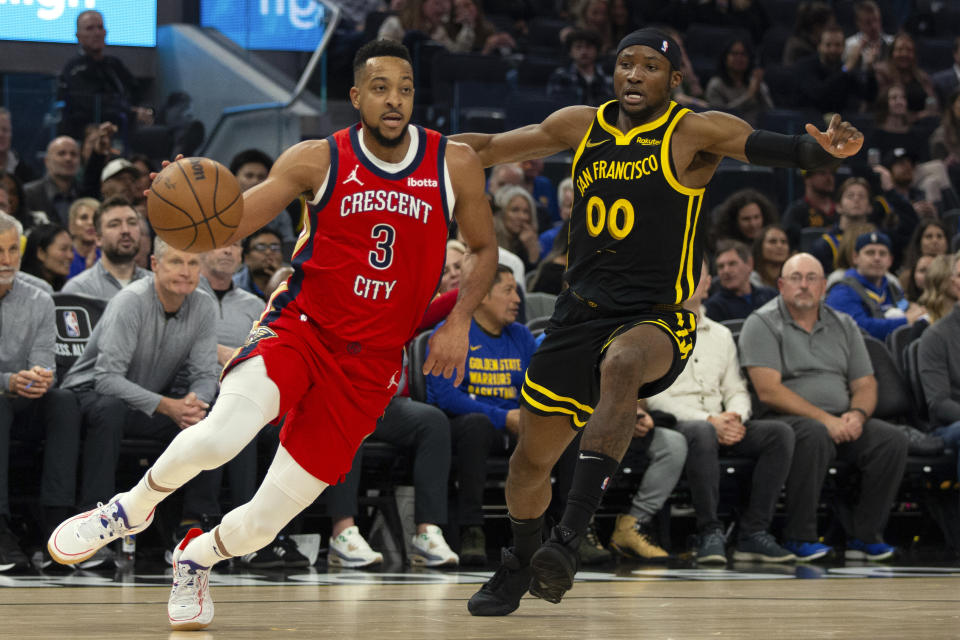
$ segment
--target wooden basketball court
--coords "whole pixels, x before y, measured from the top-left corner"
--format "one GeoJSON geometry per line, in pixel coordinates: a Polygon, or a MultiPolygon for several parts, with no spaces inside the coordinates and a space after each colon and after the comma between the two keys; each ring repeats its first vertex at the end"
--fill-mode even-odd
{"type": "Polygon", "coordinates": [[[0,613],[2,620],[2,638],[366,638],[379,640],[391,638],[551,638],[597,639],[602,638],[851,638],[904,640],[960,637],[960,569],[947,567],[751,567],[732,569],[651,569],[637,566],[607,573],[585,573],[559,606],[527,597],[517,612],[505,618],[474,618],[466,611],[466,601],[490,572],[434,572],[383,573],[348,571],[333,574],[312,569],[284,574],[214,574],[211,581],[217,616],[207,631],[171,633],[165,617],[169,574],[99,575],[86,572],[57,577],[0,577],[0,613]]]}

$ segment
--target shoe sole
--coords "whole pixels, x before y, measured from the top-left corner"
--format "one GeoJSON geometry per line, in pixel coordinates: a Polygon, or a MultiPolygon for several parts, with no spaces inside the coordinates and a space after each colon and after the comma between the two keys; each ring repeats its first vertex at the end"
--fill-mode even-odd
{"type": "Polygon", "coordinates": [[[703,557],[696,557],[696,564],[721,564],[725,565],[727,562],[726,556],[718,555],[711,555],[703,557]]]}
{"type": "Polygon", "coordinates": [[[830,550],[827,550],[819,552],[806,556],[796,556],[796,562],[812,562],[823,558],[830,554],[830,550]]]}
{"type": "Polygon", "coordinates": [[[520,603],[519,600],[515,603],[507,603],[499,602],[495,604],[487,602],[478,602],[474,599],[481,593],[479,592],[469,599],[467,606],[468,611],[472,616],[481,617],[499,617],[508,615],[517,609],[520,603]]]}
{"type": "Polygon", "coordinates": [[[863,560],[875,562],[889,559],[894,555],[893,551],[882,554],[874,555],[870,555],[862,551],[850,550],[845,550],[845,559],[850,560],[863,560]]]}
{"type": "Polygon", "coordinates": [[[610,542],[609,547],[619,555],[625,558],[649,562],[666,562],[669,558],[669,553],[662,556],[645,556],[634,551],[628,547],[621,547],[615,543],[610,542]]]}
{"type": "MultiPolygon", "coordinates": [[[[78,518],[84,517],[94,510],[87,510],[89,511],[77,515],[61,523],[54,531],[48,540],[47,547],[48,552],[53,560],[62,565],[75,565],[87,560],[95,554],[103,547],[119,538],[109,540],[94,548],[84,555],[80,556],[63,556],[58,553],[56,548],[53,543],[57,535],[66,524],[78,518]]],[[[152,510],[148,516],[146,521],[140,525],[129,530],[126,535],[136,535],[148,528],[154,519],[155,510],[152,510]]],[[[109,501],[112,502],[124,494],[118,494],[109,501]]]]}
{"type": "Polygon", "coordinates": [[[201,630],[206,628],[213,622],[198,622],[176,623],[172,620],[170,620],[170,626],[173,631],[188,631],[201,630]]]}
{"type": "Polygon", "coordinates": [[[334,566],[344,568],[363,568],[382,563],[383,559],[380,558],[369,561],[352,561],[346,560],[334,555],[328,555],[327,566],[334,566]]]}
{"type": "Polygon", "coordinates": [[[795,562],[797,558],[792,554],[780,557],[769,556],[759,553],[735,551],[732,558],[736,561],[748,561],[777,564],[795,562]]]}
{"type": "Polygon", "coordinates": [[[417,567],[428,567],[432,568],[443,567],[456,567],[461,562],[459,558],[450,558],[438,560],[428,558],[424,556],[411,554],[409,557],[410,565],[417,567]]]}
{"type": "Polygon", "coordinates": [[[576,567],[572,566],[567,556],[551,546],[542,546],[533,556],[530,563],[532,578],[529,592],[535,596],[553,604],[558,604],[564,595],[572,586],[576,567]]]}

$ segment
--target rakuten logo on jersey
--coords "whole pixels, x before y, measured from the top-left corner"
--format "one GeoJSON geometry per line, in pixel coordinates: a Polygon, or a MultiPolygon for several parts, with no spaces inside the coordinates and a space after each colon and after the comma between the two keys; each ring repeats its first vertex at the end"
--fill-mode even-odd
{"type": "Polygon", "coordinates": [[[407,181],[407,187],[432,187],[434,188],[438,186],[438,181],[433,179],[417,179],[410,177],[407,181]]]}

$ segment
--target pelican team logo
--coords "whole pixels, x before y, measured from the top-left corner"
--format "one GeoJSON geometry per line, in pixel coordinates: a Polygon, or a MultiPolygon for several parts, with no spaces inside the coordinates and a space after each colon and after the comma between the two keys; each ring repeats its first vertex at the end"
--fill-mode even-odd
{"type": "Polygon", "coordinates": [[[275,331],[266,326],[255,326],[251,331],[243,346],[245,348],[260,341],[261,339],[274,338],[278,337],[275,331]]]}

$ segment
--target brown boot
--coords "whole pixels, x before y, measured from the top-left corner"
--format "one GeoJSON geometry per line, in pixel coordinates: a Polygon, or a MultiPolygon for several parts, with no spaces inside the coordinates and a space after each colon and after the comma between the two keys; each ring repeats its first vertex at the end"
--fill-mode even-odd
{"type": "Polygon", "coordinates": [[[609,545],[614,551],[626,557],[643,559],[650,561],[661,561],[666,559],[670,556],[666,551],[654,543],[650,535],[634,516],[627,514],[619,514],[617,518],[612,536],[609,545]]]}

